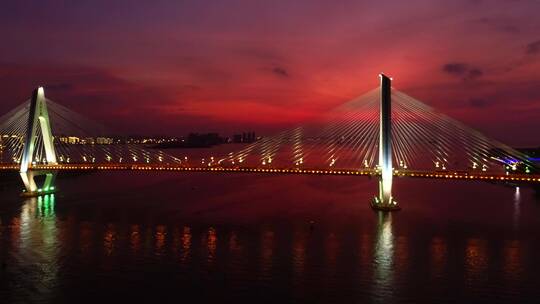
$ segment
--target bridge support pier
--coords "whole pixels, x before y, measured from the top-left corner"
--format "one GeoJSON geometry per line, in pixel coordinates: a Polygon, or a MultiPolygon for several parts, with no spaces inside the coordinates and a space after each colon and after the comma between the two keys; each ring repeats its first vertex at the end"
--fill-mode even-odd
{"type": "Polygon", "coordinates": [[[27,197],[31,197],[54,193],[56,189],[54,185],[57,173],[56,171],[49,171],[34,170],[24,173],[20,172],[20,175],[25,187],[25,189],[21,195],[27,197]],[[45,174],[45,179],[42,186],[40,187],[36,184],[35,177],[37,176],[41,176],[45,174]]]}
{"type": "Polygon", "coordinates": [[[54,192],[55,188],[53,184],[57,173],[53,171],[32,170],[34,154],[38,132],[40,129],[47,164],[57,164],[54,142],[43,88],[39,87],[33,91],[30,105],[26,135],[20,167],[20,176],[25,186],[25,190],[22,195],[27,196],[37,196],[47,194],[54,192]],[[45,175],[45,180],[42,188],[38,187],[35,181],[35,176],[45,175]]]}
{"type": "Polygon", "coordinates": [[[380,122],[379,145],[379,169],[381,170],[381,174],[379,178],[379,194],[373,198],[371,205],[374,210],[391,211],[400,210],[399,206],[392,196],[392,180],[393,176],[392,157],[391,117],[391,79],[383,74],[380,74],[380,86],[381,90],[380,103],[380,122]]]}

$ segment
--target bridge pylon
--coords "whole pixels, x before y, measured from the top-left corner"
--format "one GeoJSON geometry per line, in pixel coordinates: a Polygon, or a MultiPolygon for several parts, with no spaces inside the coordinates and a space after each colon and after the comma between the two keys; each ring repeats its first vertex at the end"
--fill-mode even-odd
{"type": "Polygon", "coordinates": [[[52,133],[43,86],[34,90],[30,104],[26,133],[20,167],[20,175],[25,186],[24,196],[36,196],[51,193],[55,191],[54,182],[57,172],[49,170],[32,170],[34,163],[33,159],[36,146],[38,128],[41,134],[43,146],[45,151],[46,164],[57,164],[56,154],[54,146],[52,133]],[[45,175],[45,181],[40,188],[36,183],[35,176],[45,175]]]}
{"type": "Polygon", "coordinates": [[[391,79],[382,73],[379,75],[380,79],[380,118],[379,141],[379,164],[378,164],[380,172],[379,183],[379,194],[373,198],[371,205],[374,210],[391,211],[400,210],[398,203],[392,198],[392,180],[393,176],[392,155],[391,115],[391,79]]]}

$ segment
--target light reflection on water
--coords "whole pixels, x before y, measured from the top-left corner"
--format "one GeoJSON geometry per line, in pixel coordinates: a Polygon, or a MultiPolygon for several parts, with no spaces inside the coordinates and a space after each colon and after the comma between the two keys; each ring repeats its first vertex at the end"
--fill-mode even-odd
{"type": "Polygon", "coordinates": [[[304,292],[305,278],[306,256],[307,236],[305,230],[298,226],[297,226],[295,230],[293,238],[292,253],[292,266],[293,270],[292,279],[292,283],[297,294],[301,294],[304,292]]]}
{"type": "Polygon", "coordinates": [[[36,290],[37,298],[41,301],[46,301],[50,295],[47,291],[55,287],[58,283],[59,268],[61,267],[59,254],[60,246],[58,238],[59,233],[57,223],[55,211],[55,194],[51,194],[35,198],[30,198],[25,200],[22,205],[19,217],[13,219],[11,227],[12,233],[16,247],[12,253],[20,263],[13,265],[8,265],[9,267],[13,266],[17,272],[28,274],[27,280],[39,279],[39,284],[32,287],[36,290]]]}
{"type": "Polygon", "coordinates": [[[519,281],[523,274],[523,251],[521,242],[518,240],[513,240],[509,241],[505,241],[504,248],[504,271],[505,277],[509,284],[516,285],[519,281]]]}
{"type": "Polygon", "coordinates": [[[261,245],[260,254],[260,275],[259,277],[261,281],[266,281],[271,279],[271,273],[273,264],[274,244],[274,233],[269,227],[265,227],[262,232],[261,236],[260,247],[261,245]]]}
{"type": "MultiPolygon", "coordinates": [[[[431,301],[488,298],[493,304],[499,299],[522,299],[539,294],[530,282],[540,282],[533,269],[540,264],[532,257],[538,248],[535,235],[529,233],[540,227],[535,215],[520,210],[537,210],[526,190],[501,188],[499,192],[501,209],[491,221],[481,216],[473,217],[470,212],[457,212],[452,199],[447,199],[452,215],[437,211],[417,212],[413,206],[398,213],[375,213],[348,201],[329,203],[331,196],[312,199],[312,205],[295,205],[289,201],[282,204],[271,199],[258,209],[251,209],[245,204],[230,205],[232,209],[210,214],[199,210],[211,210],[212,197],[190,204],[163,204],[158,192],[148,192],[155,200],[152,205],[144,205],[146,198],[111,201],[105,197],[88,201],[70,199],[70,193],[28,199],[21,203],[18,212],[3,213],[0,224],[0,255],[4,265],[2,277],[7,283],[0,287],[1,295],[15,300],[50,301],[64,294],[59,301],[69,303],[76,299],[97,300],[91,295],[119,290],[130,290],[134,299],[152,292],[198,294],[202,300],[217,299],[251,302],[257,298],[265,301],[350,302],[362,301],[388,303],[423,298],[431,301]],[[202,286],[216,291],[212,293],[200,293],[202,286]],[[418,287],[436,285],[418,294],[418,287]],[[91,287],[86,285],[89,281],[102,282],[91,287]],[[286,212],[298,207],[294,214],[286,212]]],[[[241,197],[236,190],[216,200],[220,207],[249,197],[241,197]]],[[[188,184],[184,193],[201,195],[188,184]]]]}
{"type": "Polygon", "coordinates": [[[207,258],[207,262],[210,267],[211,265],[215,263],[217,246],[217,236],[216,229],[212,227],[209,227],[206,236],[206,240],[207,258]]]}
{"type": "Polygon", "coordinates": [[[430,253],[431,262],[430,264],[431,274],[433,279],[440,279],[444,275],[445,267],[447,262],[448,256],[446,240],[440,237],[434,237],[431,242],[430,253]]]}
{"type": "Polygon", "coordinates": [[[140,226],[138,225],[131,225],[130,240],[130,245],[134,256],[136,256],[139,252],[141,248],[141,243],[140,226]]]}
{"type": "Polygon", "coordinates": [[[165,245],[167,234],[167,227],[163,225],[158,225],[156,228],[155,237],[154,235],[155,243],[155,254],[159,256],[161,256],[165,254],[165,245]]]}
{"type": "Polygon", "coordinates": [[[521,192],[520,187],[515,187],[514,200],[514,209],[513,218],[514,230],[518,230],[519,226],[520,209],[521,201],[521,192]]]}
{"type": "Polygon", "coordinates": [[[487,277],[486,272],[488,268],[489,258],[487,244],[485,240],[475,238],[467,240],[465,250],[465,281],[467,285],[475,288],[484,284],[487,277]]]}
{"type": "Polygon", "coordinates": [[[392,229],[392,213],[377,212],[378,221],[377,226],[376,241],[374,245],[374,256],[373,260],[374,264],[374,274],[373,283],[374,293],[377,297],[377,300],[383,303],[387,301],[386,297],[392,297],[394,290],[394,251],[395,241],[392,229]]]}
{"type": "Polygon", "coordinates": [[[104,251],[107,256],[111,256],[114,253],[115,249],[115,243],[117,242],[117,238],[116,231],[114,224],[107,224],[106,227],[107,227],[103,237],[103,247],[104,251]]]}
{"type": "Polygon", "coordinates": [[[192,237],[191,233],[191,229],[188,227],[183,227],[182,238],[181,260],[181,263],[185,265],[190,257],[192,237]]]}

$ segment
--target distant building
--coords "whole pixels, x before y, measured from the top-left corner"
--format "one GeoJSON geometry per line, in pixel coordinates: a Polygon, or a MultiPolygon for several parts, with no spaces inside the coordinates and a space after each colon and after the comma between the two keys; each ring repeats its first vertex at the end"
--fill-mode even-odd
{"type": "Polygon", "coordinates": [[[66,144],[79,144],[81,140],[80,139],[79,137],[71,136],[62,136],[58,138],[59,141],[66,144]]]}
{"type": "Polygon", "coordinates": [[[224,142],[224,139],[220,137],[218,133],[210,133],[202,134],[194,133],[190,133],[187,138],[187,139],[183,144],[184,147],[208,147],[221,144],[224,142]]]}
{"type": "Polygon", "coordinates": [[[255,133],[256,132],[244,132],[241,134],[237,134],[233,135],[233,140],[231,140],[235,143],[252,143],[256,141],[257,139],[255,133]]]}
{"type": "Polygon", "coordinates": [[[68,143],[71,144],[79,144],[81,140],[80,139],[80,138],[74,136],[70,136],[69,138],[68,136],[68,143]]]}
{"type": "Polygon", "coordinates": [[[97,137],[96,139],[96,143],[99,144],[104,145],[108,145],[113,143],[113,138],[105,137],[97,137]]]}
{"type": "Polygon", "coordinates": [[[85,138],[80,140],[81,145],[82,144],[86,144],[91,145],[95,144],[95,139],[92,137],[87,137],[85,138]]]}

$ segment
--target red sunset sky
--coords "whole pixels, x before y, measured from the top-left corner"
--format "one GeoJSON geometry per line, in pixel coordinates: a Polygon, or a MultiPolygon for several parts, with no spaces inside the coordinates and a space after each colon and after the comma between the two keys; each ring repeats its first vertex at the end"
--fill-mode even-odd
{"type": "Polygon", "coordinates": [[[431,105],[496,139],[517,146],[540,146],[540,17],[540,1],[531,0],[383,1],[140,1],[15,1],[0,4],[0,113],[4,113],[27,99],[35,86],[44,85],[48,97],[96,120],[129,133],[180,135],[192,131],[218,131],[223,133],[250,130],[265,134],[293,125],[336,106],[377,86],[377,74],[382,71],[394,77],[394,87],[431,105]]]}

